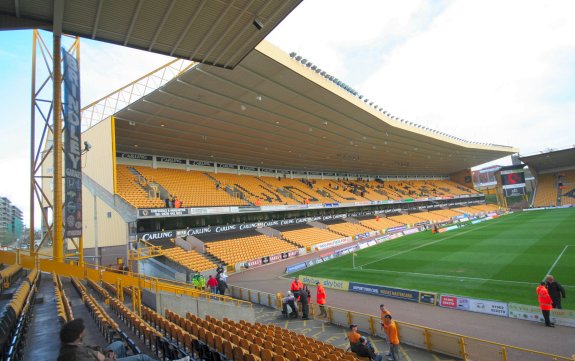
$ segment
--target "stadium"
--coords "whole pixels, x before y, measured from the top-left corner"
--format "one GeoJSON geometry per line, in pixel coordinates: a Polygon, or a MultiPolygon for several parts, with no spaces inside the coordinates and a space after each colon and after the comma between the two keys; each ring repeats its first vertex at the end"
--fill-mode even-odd
{"type": "MultiPolygon", "coordinates": [[[[572,223],[575,219],[575,150],[571,148],[516,158],[515,165],[493,168],[487,188],[475,190],[471,168],[519,152],[516,147],[468,141],[392,115],[331,74],[296,53],[286,53],[264,39],[301,1],[179,2],[174,1],[115,3],[78,0],[30,3],[2,3],[3,29],[34,28],[53,32],[53,51],[44,45],[43,32],[35,30],[34,45],[44,57],[54,59],[48,70],[34,72],[31,166],[30,201],[41,217],[42,238],[31,235],[29,249],[0,250],[3,304],[2,359],[58,358],[54,338],[64,323],[80,317],[86,321],[86,343],[103,345],[121,339],[130,355],[145,354],[158,359],[229,360],[364,360],[347,350],[346,330],[355,323],[381,354],[387,348],[376,305],[384,302],[395,314],[401,340],[401,360],[569,360],[574,351],[568,340],[574,335],[575,303],[569,298],[551,315],[561,333],[549,340],[532,344],[545,333],[534,291],[539,281],[552,272],[571,295],[575,282],[572,223]],[[175,60],[80,110],[73,91],[89,85],[74,83],[80,51],[80,36],[172,56],[175,60]],[[327,319],[320,319],[318,304],[310,304],[310,320],[288,320],[281,318],[282,296],[296,275],[315,292],[316,282],[323,284],[329,295],[327,319]],[[194,283],[198,275],[207,278],[218,273],[227,274],[229,289],[218,295],[194,283]],[[45,84],[51,84],[50,107],[64,112],[41,112],[45,84]],[[536,186],[528,188],[525,174],[527,166],[536,186]]],[[[30,229],[35,230],[33,210],[30,229]]]]}

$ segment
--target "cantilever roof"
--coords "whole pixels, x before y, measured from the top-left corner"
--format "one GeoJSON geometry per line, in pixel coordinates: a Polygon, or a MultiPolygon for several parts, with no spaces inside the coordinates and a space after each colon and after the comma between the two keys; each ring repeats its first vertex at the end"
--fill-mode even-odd
{"type": "Polygon", "coordinates": [[[445,175],[518,152],[516,148],[502,146],[473,144],[418,128],[387,117],[340,87],[297,62],[267,42],[262,42],[232,71],[199,64],[117,113],[116,132],[118,151],[140,152],[198,160],[208,160],[270,168],[386,175],[445,175]]]}
{"type": "Polygon", "coordinates": [[[12,29],[37,28],[89,38],[177,57],[226,68],[233,68],[289,14],[303,0],[106,0],[0,0],[0,30],[12,29]]]}
{"type": "Polygon", "coordinates": [[[558,150],[554,150],[538,154],[526,156],[521,156],[520,159],[531,168],[540,174],[565,171],[568,170],[575,169],[575,147],[558,150]]]}

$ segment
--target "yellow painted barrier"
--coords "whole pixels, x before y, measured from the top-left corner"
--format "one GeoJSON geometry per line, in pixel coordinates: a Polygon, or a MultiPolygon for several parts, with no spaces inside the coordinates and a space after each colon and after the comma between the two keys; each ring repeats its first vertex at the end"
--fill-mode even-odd
{"type": "MultiPolygon", "coordinates": [[[[403,343],[433,352],[447,355],[465,360],[516,361],[536,360],[549,361],[574,361],[570,358],[503,344],[449,332],[396,320],[400,338],[403,343]]],[[[359,329],[374,336],[385,336],[380,326],[380,316],[366,314],[334,307],[326,307],[328,312],[327,320],[331,323],[346,327],[351,323],[357,324],[359,329]]],[[[277,303],[278,296],[273,294],[234,286],[230,286],[231,296],[246,299],[249,294],[249,300],[254,303],[258,300],[264,301],[259,304],[281,310],[281,299],[277,303]],[[274,300],[268,303],[267,299],[274,300]]],[[[310,315],[320,314],[316,304],[310,304],[310,315]]]]}
{"type": "Polygon", "coordinates": [[[17,263],[17,255],[15,252],[5,251],[0,251],[0,263],[7,265],[12,265],[17,263]]]}

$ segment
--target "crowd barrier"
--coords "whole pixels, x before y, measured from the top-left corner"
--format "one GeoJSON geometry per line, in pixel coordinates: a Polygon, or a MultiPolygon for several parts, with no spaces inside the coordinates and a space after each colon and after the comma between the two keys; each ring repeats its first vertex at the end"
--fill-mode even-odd
{"type": "MultiPolygon", "coordinates": [[[[574,360],[570,358],[485,340],[400,321],[395,320],[398,325],[399,336],[402,343],[433,352],[465,360],[516,361],[529,361],[534,360],[547,361],[574,360]]],[[[328,314],[327,322],[346,327],[350,324],[357,324],[360,331],[365,332],[373,336],[380,337],[384,336],[380,323],[380,317],[330,306],[326,306],[328,314]]],[[[230,290],[231,296],[265,306],[274,308],[278,310],[278,318],[281,310],[281,299],[278,295],[235,286],[231,285],[230,290]]],[[[310,315],[313,319],[319,312],[318,305],[311,303],[310,308],[310,315]]]]}

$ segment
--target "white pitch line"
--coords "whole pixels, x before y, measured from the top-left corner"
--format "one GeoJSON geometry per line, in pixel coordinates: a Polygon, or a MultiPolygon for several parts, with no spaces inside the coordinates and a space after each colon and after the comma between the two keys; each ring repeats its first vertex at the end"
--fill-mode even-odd
{"type": "MultiPolygon", "coordinates": [[[[537,286],[537,282],[516,281],[508,280],[489,279],[463,276],[443,275],[426,273],[410,272],[388,270],[368,269],[363,269],[358,272],[377,273],[386,273],[402,275],[411,275],[427,277],[431,278],[435,278],[462,279],[487,282],[504,283],[516,284],[537,286]]],[[[564,287],[575,288],[575,286],[569,285],[561,285],[564,287]]]]}
{"type": "Polygon", "coordinates": [[[459,233],[431,242],[409,249],[408,250],[399,252],[392,255],[381,258],[374,261],[359,265],[355,266],[363,267],[363,266],[375,263],[392,258],[396,256],[410,252],[414,250],[428,246],[452,238],[471,232],[480,229],[482,229],[489,226],[494,223],[492,223],[481,227],[475,228],[459,233]]]}
{"type": "Polygon", "coordinates": [[[555,261],[552,265],[551,267],[543,277],[543,280],[545,280],[546,276],[552,274],[552,272],[556,265],[557,264],[564,253],[570,245],[566,245],[555,261]]]}

